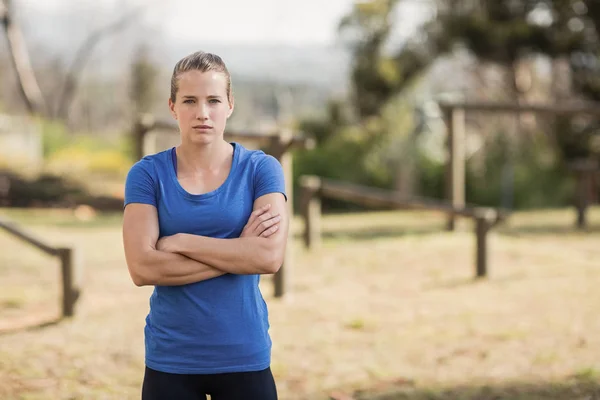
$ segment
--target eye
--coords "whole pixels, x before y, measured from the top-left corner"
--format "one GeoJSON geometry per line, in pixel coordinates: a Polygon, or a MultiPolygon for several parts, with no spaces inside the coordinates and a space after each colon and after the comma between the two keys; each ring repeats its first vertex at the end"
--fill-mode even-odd
{"type": "Polygon", "coordinates": [[[194,103],[194,100],[192,99],[187,99],[182,102],[185,104],[190,104],[194,103]]]}
{"type": "Polygon", "coordinates": [[[218,99],[210,99],[209,102],[213,104],[220,103],[222,102],[218,99]]]}

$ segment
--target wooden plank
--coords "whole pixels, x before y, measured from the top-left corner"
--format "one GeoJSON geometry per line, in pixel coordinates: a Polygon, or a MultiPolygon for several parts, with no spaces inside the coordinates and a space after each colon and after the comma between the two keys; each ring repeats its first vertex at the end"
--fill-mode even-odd
{"type": "Polygon", "coordinates": [[[525,113],[567,114],[577,114],[600,115],[600,103],[549,104],[523,103],[516,104],[514,103],[505,103],[478,101],[476,102],[445,102],[443,101],[438,103],[441,108],[446,110],[457,109],[462,109],[467,111],[490,112],[525,113]]]}
{"type": "Polygon", "coordinates": [[[457,216],[470,217],[474,217],[479,214],[481,209],[493,214],[498,218],[502,218],[503,214],[492,208],[480,207],[454,207],[446,202],[429,199],[414,197],[408,198],[399,192],[348,183],[343,183],[322,178],[320,192],[322,196],[329,197],[356,203],[368,207],[381,207],[395,209],[419,209],[436,211],[457,216]]]}
{"type": "Polygon", "coordinates": [[[13,222],[8,220],[3,217],[0,217],[0,227],[14,236],[19,239],[32,245],[42,251],[50,255],[54,256],[58,254],[58,250],[55,248],[42,242],[41,240],[37,238],[32,234],[19,227],[13,222]]]}

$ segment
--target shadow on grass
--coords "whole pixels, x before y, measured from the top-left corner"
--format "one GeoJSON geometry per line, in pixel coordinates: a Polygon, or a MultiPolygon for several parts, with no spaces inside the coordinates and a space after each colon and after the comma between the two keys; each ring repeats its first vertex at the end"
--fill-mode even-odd
{"type": "Polygon", "coordinates": [[[22,318],[5,320],[0,319],[0,336],[15,333],[33,331],[42,329],[59,324],[64,320],[62,317],[54,315],[49,315],[44,315],[34,316],[27,316],[22,318]]]}
{"type": "Polygon", "coordinates": [[[534,236],[547,235],[580,234],[596,234],[600,233],[600,226],[596,225],[591,225],[583,229],[578,229],[572,224],[559,225],[555,224],[537,224],[533,225],[525,225],[512,227],[510,226],[503,226],[498,228],[497,231],[500,234],[510,236],[519,236],[536,235],[534,236]]]}
{"type": "MultiPolygon", "coordinates": [[[[423,236],[447,233],[451,235],[451,232],[446,231],[442,225],[436,226],[431,225],[419,227],[398,225],[397,227],[369,227],[330,231],[325,229],[322,233],[322,240],[374,240],[390,238],[401,238],[409,236],[423,236]]],[[[600,234],[600,226],[590,226],[584,229],[579,229],[570,225],[559,225],[553,224],[541,225],[537,224],[527,225],[523,225],[514,227],[507,225],[501,224],[491,230],[493,232],[503,236],[518,237],[537,236],[550,235],[548,236],[567,235],[573,235],[600,234]]],[[[304,237],[301,231],[294,234],[294,238],[300,240],[304,237]]],[[[467,228],[466,232],[473,232],[471,228],[467,228]]]]}
{"type": "MultiPolygon", "coordinates": [[[[373,240],[389,238],[400,238],[408,236],[423,236],[427,235],[438,234],[443,231],[442,227],[429,226],[419,227],[412,226],[408,227],[399,225],[398,227],[390,227],[380,228],[374,227],[353,229],[334,231],[322,231],[322,238],[325,240],[373,240]]],[[[293,236],[298,239],[302,239],[302,233],[297,233],[293,236]]]]}
{"type": "Polygon", "coordinates": [[[331,395],[329,399],[360,400],[600,400],[600,377],[595,369],[584,369],[565,381],[532,383],[528,382],[518,382],[473,386],[462,386],[438,388],[421,388],[408,381],[402,381],[357,391],[350,395],[331,395]]]}

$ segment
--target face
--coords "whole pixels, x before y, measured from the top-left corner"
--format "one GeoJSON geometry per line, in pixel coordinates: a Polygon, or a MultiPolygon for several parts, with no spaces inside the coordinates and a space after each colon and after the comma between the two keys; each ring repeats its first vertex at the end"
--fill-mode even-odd
{"type": "Polygon", "coordinates": [[[185,72],[178,77],[178,89],[175,104],[169,98],[169,105],[172,115],[178,122],[183,142],[202,143],[209,143],[223,136],[227,120],[233,111],[233,100],[230,104],[227,98],[227,78],[223,73],[212,71],[203,72],[195,70],[185,72]]]}

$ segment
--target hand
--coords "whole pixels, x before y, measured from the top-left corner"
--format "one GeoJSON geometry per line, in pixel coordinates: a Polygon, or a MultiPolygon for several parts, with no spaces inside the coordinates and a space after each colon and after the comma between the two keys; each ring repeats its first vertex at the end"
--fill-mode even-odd
{"type": "Polygon", "coordinates": [[[279,224],[281,220],[281,216],[278,214],[274,214],[269,211],[272,205],[268,204],[252,212],[249,219],[240,236],[241,237],[262,237],[267,238],[274,234],[279,228],[279,224]]]}
{"type": "Polygon", "coordinates": [[[175,247],[175,241],[176,235],[173,235],[169,236],[165,236],[159,239],[156,244],[156,250],[162,251],[165,252],[175,253],[176,252],[175,247]]]}

